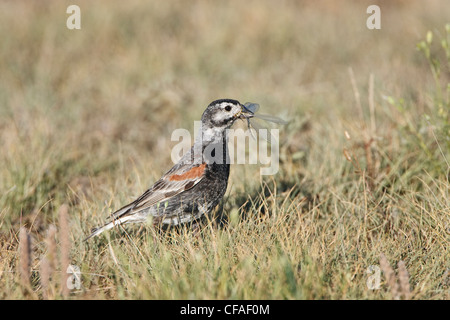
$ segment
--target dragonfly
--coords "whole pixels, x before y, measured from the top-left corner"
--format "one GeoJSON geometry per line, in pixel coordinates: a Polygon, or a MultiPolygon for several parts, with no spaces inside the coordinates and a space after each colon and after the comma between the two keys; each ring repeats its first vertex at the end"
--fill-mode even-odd
{"type": "Polygon", "coordinates": [[[256,103],[246,102],[243,107],[248,111],[253,114],[253,117],[247,119],[247,125],[252,137],[256,139],[256,137],[253,131],[258,132],[259,134],[260,130],[264,130],[269,134],[261,136],[270,143],[274,138],[270,132],[270,130],[264,125],[260,123],[257,119],[260,119],[265,121],[284,125],[288,122],[276,116],[256,113],[260,109],[260,105],[256,103]]]}

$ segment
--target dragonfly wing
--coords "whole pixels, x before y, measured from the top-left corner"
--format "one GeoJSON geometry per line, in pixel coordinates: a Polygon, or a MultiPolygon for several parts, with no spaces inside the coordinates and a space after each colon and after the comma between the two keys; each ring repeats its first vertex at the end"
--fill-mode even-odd
{"type": "Polygon", "coordinates": [[[245,108],[249,111],[254,114],[255,113],[259,110],[260,107],[259,104],[256,103],[246,102],[244,105],[245,108]]]}
{"type": "Polygon", "coordinates": [[[287,124],[287,121],[284,120],[278,117],[270,115],[262,114],[256,114],[253,116],[262,120],[279,124],[287,124]]]}

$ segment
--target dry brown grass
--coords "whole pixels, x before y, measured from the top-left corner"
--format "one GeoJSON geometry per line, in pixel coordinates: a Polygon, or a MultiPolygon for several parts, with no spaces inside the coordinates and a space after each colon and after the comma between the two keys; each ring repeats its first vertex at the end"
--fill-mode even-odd
{"type": "Polygon", "coordinates": [[[448,274],[450,209],[448,96],[449,66],[439,42],[444,38],[450,8],[445,1],[380,1],[383,28],[377,32],[366,29],[366,2],[304,1],[231,1],[225,2],[133,1],[77,1],[82,11],[82,30],[72,32],[66,28],[66,2],[0,1],[0,164],[0,298],[188,299],[449,299],[448,274]],[[261,103],[262,110],[291,120],[281,131],[280,170],[276,176],[260,178],[258,166],[234,165],[223,209],[224,223],[206,225],[197,236],[183,229],[160,233],[150,228],[118,228],[85,244],[81,240],[113,210],[134,199],[170,167],[171,131],[181,127],[191,130],[209,101],[226,97],[261,103]],[[384,270],[380,290],[368,290],[366,269],[375,264],[384,270]],[[82,289],[67,291],[68,264],[80,266],[82,289]],[[22,257],[25,235],[25,229],[32,238],[29,258],[22,257]],[[418,51],[415,44],[424,39],[429,29],[433,32],[434,40],[418,51]],[[440,62],[440,76],[437,80],[431,71],[433,58],[440,62]],[[426,48],[430,48],[430,59],[423,58],[426,48]]]}

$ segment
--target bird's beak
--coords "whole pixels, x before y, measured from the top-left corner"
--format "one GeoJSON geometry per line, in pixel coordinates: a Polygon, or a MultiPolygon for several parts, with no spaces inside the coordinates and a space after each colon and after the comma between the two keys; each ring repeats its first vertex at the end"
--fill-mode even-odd
{"type": "Polygon", "coordinates": [[[254,113],[249,110],[243,105],[241,105],[241,110],[237,117],[244,120],[245,119],[251,118],[254,117],[254,113]]]}

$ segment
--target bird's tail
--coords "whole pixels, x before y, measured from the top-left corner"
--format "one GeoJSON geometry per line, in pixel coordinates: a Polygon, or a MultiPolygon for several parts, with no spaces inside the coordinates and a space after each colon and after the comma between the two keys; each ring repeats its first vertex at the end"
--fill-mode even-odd
{"type": "Polygon", "coordinates": [[[91,234],[84,239],[83,241],[86,241],[93,237],[98,235],[104,231],[111,229],[114,226],[113,221],[102,226],[97,228],[93,228],[91,231],[91,234]]]}
{"type": "Polygon", "coordinates": [[[91,230],[91,234],[83,240],[85,241],[102,233],[103,232],[121,224],[126,223],[127,221],[132,219],[132,217],[130,216],[124,216],[124,217],[117,219],[115,219],[107,223],[100,227],[94,228],[91,230]]]}
{"type": "Polygon", "coordinates": [[[119,225],[128,221],[134,219],[132,215],[129,214],[132,208],[133,208],[135,204],[134,202],[132,203],[127,205],[123,207],[111,214],[111,216],[106,220],[109,221],[102,226],[91,230],[91,234],[83,240],[85,241],[93,237],[98,235],[104,231],[108,230],[112,228],[117,225],[119,225]]]}

